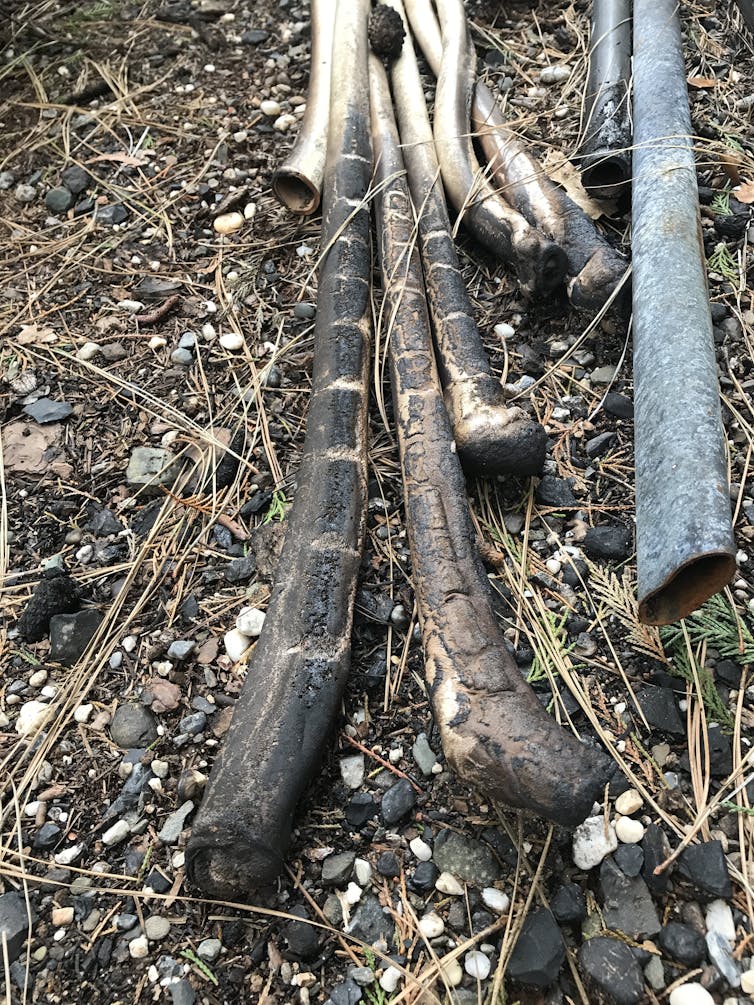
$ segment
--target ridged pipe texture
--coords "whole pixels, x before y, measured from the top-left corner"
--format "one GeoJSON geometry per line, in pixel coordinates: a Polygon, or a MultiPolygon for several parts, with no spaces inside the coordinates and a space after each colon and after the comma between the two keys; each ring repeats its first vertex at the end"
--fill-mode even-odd
{"type": "Polygon", "coordinates": [[[364,537],[367,483],[366,462],[367,403],[371,329],[370,291],[371,261],[369,212],[364,201],[372,177],[367,72],[367,21],[370,0],[339,0],[333,58],[332,100],[325,180],[313,384],[302,463],[281,559],[263,631],[256,645],[230,727],[212,771],[187,849],[187,865],[192,881],[213,897],[238,898],[270,882],[280,871],[289,842],[294,812],[304,789],[318,767],[336,715],[349,669],[354,596],[364,537]]]}
{"type": "Polygon", "coordinates": [[[612,199],[620,197],[629,188],[632,168],[632,135],[630,91],[632,44],[631,33],[631,0],[593,0],[591,24],[589,66],[584,105],[585,116],[584,135],[580,150],[583,185],[598,198],[612,199]]]}
{"type": "Polygon", "coordinates": [[[563,287],[567,269],[567,259],[562,249],[539,233],[490,186],[474,154],[471,131],[470,109],[475,81],[471,41],[467,30],[442,38],[431,5],[424,0],[406,0],[405,6],[412,31],[437,78],[433,127],[435,144],[445,189],[450,202],[471,234],[494,255],[514,267],[523,290],[530,295],[547,295],[563,287]]]}
{"type": "Polygon", "coordinates": [[[634,7],[634,149],[632,205],[634,384],[637,553],[639,613],[643,622],[665,625],[686,616],[728,583],[735,570],[735,553],[716,363],[706,277],[690,116],[677,0],[636,0],[634,7]]]}
{"type": "MultiPolygon", "coordinates": [[[[410,191],[418,222],[420,249],[444,395],[459,455],[466,471],[487,475],[512,472],[522,476],[541,471],[548,443],[544,429],[520,408],[505,405],[500,381],[493,374],[476,325],[456,253],[426,105],[414,49],[407,30],[400,57],[391,64],[391,79],[403,154],[410,191]]],[[[401,0],[388,0],[389,5],[399,12],[408,28],[401,0]]]]}
{"type": "Polygon", "coordinates": [[[404,485],[404,495],[414,586],[422,630],[426,676],[432,707],[448,763],[462,779],[480,789],[489,798],[529,809],[563,825],[576,825],[586,817],[602,791],[612,763],[604,753],[579,742],[549,717],[507,652],[492,608],[489,582],[476,549],[463,472],[454,445],[433,354],[430,325],[418,250],[415,245],[413,211],[400,153],[387,80],[382,65],[373,55],[370,59],[370,84],[377,187],[376,206],[381,268],[386,304],[383,316],[390,319],[390,355],[394,405],[404,485]]]}
{"type": "Polygon", "coordinates": [[[311,35],[311,49],[310,72],[306,108],[294,146],[286,159],[273,174],[272,186],[275,196],[293,212],[306,215],[314,214],[319,208],[325,167],[330,109],[330,87],[333,41],[335,26],[336,0],[311,0],[310,11],[311,35]]]}

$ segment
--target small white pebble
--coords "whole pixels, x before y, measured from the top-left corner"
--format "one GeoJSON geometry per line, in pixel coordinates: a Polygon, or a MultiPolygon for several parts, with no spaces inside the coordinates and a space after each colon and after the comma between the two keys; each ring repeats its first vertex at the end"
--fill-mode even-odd
{"type": "Polygon", "coordinates": [[[748,995],[754,995],[754,970],[750,969],[742,973],[740,979],[741,983],[740,985],[743,992],[748,995]]]}
{"type": "Polygon", "coordinates": [[[645,832],[645,828],[641,822],[630,817],[623,816],[616,821],[615,828],[616,835],[621,843],[632,844],[640,842],[644,836],[645,832]]]}
{"type": "Polygon", "coordinates": [[[55,928],[69,926],[74,920],[74,909],[71,905],[64,907],[53,907],[51,914],[51,923],[55,928]]]}
{"type": "Polygon", "coordinates": [[[141,959],[147,956],[149,951],[148,942],[147,938],[142,935],[134,939],[128,943],[129,953],[133,959],[141,959]]]}
{"type": "Polygon", "coordinates": [[[417,837],[409,842],[409,847],[413,855],[420,861],[429,861],[432,857],[432,849],[421,837],[417,837]]]}
{"type": "Polygon", "coordinates": [[[235,332],[227,332],[220,336],[219,341],[220,345],[225,349],[229,351],[237,351],[243,348],[245,343],[242,335],[235,332]]]}
{"type": "Polygon", "coordinates": [[[482,890],[482,899],[485,905],[493,912],[501,915],[508,912],[510,905],[510,898],[503,892],[493,887],[487,887],[482,890]]]}
{"type": "Polygon", "coordinates": [[[463,970],[458,960],[454,959],[441,964],[441,971],[444,978],[451,987],[457,987],[463,979],[463,970]]]}
{"type": "Polygon", "coordinates": [[[29,678],[28,681],[29,686],[36,688],[40,688],[46,683],[48,675],[48,671],[43,668],[32,673],[29,678]]]}
{"type": "Polygon", "coordinates": [[[263,100],[260,105],[261,112],[266,116],[274,118],[280,115],[281,111],[281,106],[277,101],[271,100],[263,100]]]}
{"type": "Polygon", "coordinates": [[[283,132],[287,132],[292,126],[296,124],[296,120],[295,116],[289,113],[285,113],[277,118],[273,123],[273,127],[276,131],[283,132]]]}
{"type": "Polygon", "coordinates": [[[345,900],[350,905],[354,905],[360,900],[363,892],[361,887],[354,882],[349,882],[349,883],[345,892],[345,900]]]}
{"type": "Polygon", "coordinates": [[[76,353],[76,357],[81,360],[86,361],[90,360],[99,353],[101,352],[101,348],[99,344],[92,342],[86,342],[76,353]]]}
{"type": "Polygon", "coordinates": [[[218,308],[216,303],[213,301],[205,301],[204,305],[203,305],[205,313],[212,314],[217,313],[218,308]]]}
{"type": "Polygon", "coordinates": [[[130,635],[122,639],[121,645],[124,651],[129,654],[133,652],[137,646],[138,640],[136,636],[130,635]]]}
{"type": "Polygon", "coordinates": [[[367,886],[371,880],[372,870],[370,863],[365,859],[357,857],[354,862],[354,873],[357,881],[362,888],[367,886]]]}
{"type": "Polygon", "coordinates": [[[148,343],[148,347],[153,350],[157,350],[163,348],[167,345],[167,341],[164,337],[155,335],[149,339],[148,343]]]}
{"type": "Polygon", "coordinates": [[[402,746],[398,746],[390,750],[388,756],[389,761],[393,764],[397,764],[402,758],[404,753],[402,746]]]}
{"type": "Polygon", "coordinates": [[[249,637],[236,629],[233,629],[224,635],[224,644],[227,656],[235,663],[239,661],[244,655],[249,647],[250,641],[249,637]]]}
{"type": "Polygon", "coordinates": [[[493,330],[496,336],[503,340],[510,338],[515,334],[515,328],[511,325],[507,323],[500,323],[495,325],[493,330]]]}
{"type": "Polygon", "coordinates": [[[643,805],[643,799],[637,790],[633,789],[629,789],[618,796],[615,802],[615,808],[618,813],[624,816],[629,816],[637,812],[643,805]]]}
{"type": "Polygon", "coordinates": [[[33,734],[42,727],[51,714],[51,707],[45,703],[35,700],[26,702],[21,706],[15,726],[16,731],[20,736],[25,737],[33,734]]]}
{"type": "Polygon", "coordinates": [[[669,999],[669,1005],[714,1005],[714,1000],[710,993],[699,983],[692,982],[688,982],[674,989],[671,993],[669,999]]]}
{"type": "Polygon", "coordinates": [[[209,322],[207,322],[202,325],[201,332],[202,336],[205,340],[209,342],[213,340],[216,336],[216,330],[213,324],[209,322]]]}
{"type": "Polygon", "coordinates": [[[445,925],[441,917],[434,912],[429,912],[422,917],[418,922],[418,926],[421,933],[426,939],[432,939],[442,935],[445,929],[445,925]]]}
{"type": "Polygon", "coordinates": [[[125,299],[116,303],[118,308],[132,314],[136,314],[144,309],[144,303],[133,299],[125,299]]]}
{"type": "Polygon", "coordinates": [[[24,810],[25,815],[31,817],[35,817],[38,811],[41,804],[39,800],[33,800],[25,805],[24,810]]]}
{"type": "Polygon", "coordinates": [[[459,896],[463,895],[463,887],[455,876],[448,872],[443,872],[437,879],[435,885],[437,890],[448,895],[455,896],[459,896]]]}
{"type": "Polygon", "coordinates": [[[75,709],[74,714],[74,720],[78,723],[82,724],[88,722],[93,710],[93,704],[82,704],[75,709]]]}
{"type": "Polygon", "coordinates": [[[265,613],[258,609],[249,607],[244,607],[240,611],[235,624],[238,631],[249,637],[254,638],[259,636],[262,630],[265,620],[265,613]]]}
{"type": "Polygon", "coordinates": [[[570,77],[571,72],[568,67],[560,64],[546,67],[540,72],[539,77],[541,83],[547,85],[563,82],[570,77]]]}
{"type": "Polygon", "coordinates": [[[464,968],[471,977],[480,980],[485,980],[489,975],[491,967],[490,960],[481,952],[475,950],[466,954],[464,962],[464,968]]]}
{"type": "Polygon", "coordinates": [[[561,571],[562,567],[560,562],[556,558],[552,558],[547,560],[546,567],[549,573],[554,576],[558,575],[561,571]]]}
{"type": "Polygon", "coordinates": [[[249,202],[244,208],[244,213],[243,211],[244,218],[248,221],[252,220],[255,216],[257,211],[257,205],[253,202],[249,202]]]}
{"type": "Polygon", "coordinates": [[[222,214],[213,221],[214,230],[221,235],[227,235],[239,230],[243,226],[244,218],[242,214],[237,212],[222,214]]]}
{"type": "Polygon", "coordinates": [[[388,966],[382,975],[379,980],[380,987],[390,995],[396,990],[401,977],[401,972],[395,966],[388,966]]]}
{"type": "Polygon", "coordinates": [[[125,820],[118,820],[112,826],[102,833],[102,840],[105,845],[109,847],[117,844],[126,839],[130,833],[130,828],[128,824],[125,820]]]}

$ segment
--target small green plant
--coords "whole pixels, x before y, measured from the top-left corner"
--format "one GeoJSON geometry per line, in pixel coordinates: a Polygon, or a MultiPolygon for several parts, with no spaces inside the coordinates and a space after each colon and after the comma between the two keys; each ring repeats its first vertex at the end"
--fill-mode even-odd
{"type": "MultiPolygon", "coordinates": [[[[558,671],[547,651],[547,647],[543,645],[536,648],[533,661],[527,677],[528,684],[532,684],[547,678],[550,674],[557,675],[558,671]]],[[[567,643],[566,614],[559,617],[549,612],[547,616],[551,626],[549,634],[566,655],[573,649],[573,643],[567,643]]]]}
{"type": "Polygon", "coordinates": [[[719,242],[707,260],[707,263],[709,272],[715,273],[734,283],[738,281],[739,275],[739,269],[737,261],[728,247],[724,242],[719,242]]]}
{"type": "Polygon", "coordinates": [[[281,522],[285,517],[289,504],[283,489],[276,489],[273,494],[267,513],[262,522],[265,525],[276,521],[281,522]]]}
{"type": "Polygon", "coordinates": [[[717,192],[711,203],[711,208],[716,215],[722,215],[726,216],[731,214],[730,201],[730,193],[727,191],[717,192]]]}
{"type": "Polygon", "coordinates": [[[218,980],[210,968],[190,949],[185,949],[181,951],[180,955],[188,960],[215,986],[219,986],[218,980]]]}
{"type": "Polygon", "coordinates": [[[365,986],[364,990],[366,999],[371,1005],[385,1005],[388,1001],[387,994],[384,989],[379,986],[379,984],[365,986]]]}

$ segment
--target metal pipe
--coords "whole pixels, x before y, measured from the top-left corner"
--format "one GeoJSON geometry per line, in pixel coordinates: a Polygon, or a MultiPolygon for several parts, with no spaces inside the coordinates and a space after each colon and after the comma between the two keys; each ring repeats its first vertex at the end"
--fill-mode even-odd
{"type": "Polygon", "coordinates": [[[566,254],[555,243],[546,239],[503,199],[488,183],[473,151],[470,121],[470,104],[474,86],[473,46],[466,30],[441,39],[439,26],[428,0],[406,0],[405,5],[412,31],[437,77],[434,123],[434,138],[443,181],[449,201],[474,237],[500,259],[514,265],[521,285],[528,294],[548,294],[562,286],[567,266],[566,254]]]}
{"type": "MultiPolygon", "coordinates": [[[[476,323],[455,250],[426,103],[411,37],[407,30],[400,57],[391,64],[391,77],[404,161],[418,223],[420,246],[431,317],[445,397],[457,447],[465,470],[487,475],[509,472],[524,475],[540,472],[545,458],[547,439],[543,428],[519,408],[506,406],[500,381],[493,375],[476,323]]],[[[387,0],[387,4],[399,13],[408,28],[402,0],[387,0]]]]}
{"type": "Polygon", "coordinates": [[[754,32],[754,0],[736,0],[736,2],[744,22],[750,31],[754,32]]]}
{"type": "Polygon", "coordinates": [[[632,138],[630,96],[631,56],[631,0],[594,0],[592,5],[591,40],[589,67],[584,106],[585,118],[581,147],[582,179],[584,186],[595,196],[606,199],[619,197],[626,189],[631,177],[631,148],[632,138]]]}
{"type": "Polygon", "coordinates": [[[276,197],[293,212],[308,215],[315,213],[319,207],[325,166],[330,105],[330,86],[333,40],[335,29],[335,14],[337,6],[335,0],[311,0],[311,43],[310,74],[306,108],[294,146],[285,160],[272,175],[272,189],[276,197]]]}
{"type": "Polygon", "coordinates": [[[215,762],[187,849],[187,865],[192,881],[214,897],[237,898],[271,881],[281,869],[298,800],[318,766],[338,709],[349,668],[354,596],[365,531],[367,483],[366,444],[371,322],[370,284],[371,272],[370,219],[366,199],[372,177],[367,72],[367,22],[370,0],[339,0],[334,48],[331,111],[326,165],[313,384],[302,463],[279,569],[267,615],[221,753],[215,762]]]}
{"type": "Polygon", "coordinates": [[[715,354],[704,261],[690,115],[677,0],[636,0],[634,7],[634,153],[632,205],[636,502],[639,617],[648,624],[667,624],[685,616],[728,583],[736,567],[715,354]]]}
{"type": "Polygon", "coordinates": [[[482,790],[487,797],[531,810],[566,826],[581,823],[603,791],[612,761],[601,751],[581,743],[549,717],[508,653],[492,607],[490,586],[476,547],[462,470],[454,445],[435,365],[423,279],[414,234],[414,214],[403,167],[386,76],[380,61],[370,56],[370,84],[377,184],[375,201],[381,265],[386,303],[383,317],[390,319],[390,364],[414,584],[421,623],[426,675],[432,707],[448,763],[464,781],[482,790]]]}

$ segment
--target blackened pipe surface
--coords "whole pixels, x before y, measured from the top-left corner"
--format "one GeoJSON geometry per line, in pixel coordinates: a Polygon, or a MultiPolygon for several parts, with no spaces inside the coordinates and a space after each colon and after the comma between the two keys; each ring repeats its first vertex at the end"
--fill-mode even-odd
{"type": "Polygon", "coordinates": [[[224,745],[212,771],[186,852],[190,878],[212,897],[238,898],[271,881],[281,869],[298,800],[318,765],[338,708],[349,667],[353,604],[365,528],[367,395],[370,351],[370,281],[371,267],[369,212],[364,203],[371,177],[367,65],[367,19],[370,0],[340,0],[334,61],[330,134],[324,188],[324,206],[312,397],[298,485],[270,605],[224,745]]]}
{"type": "Polygon", "coordinates": [[[520,476],[538,473],[544,464],[547,442],[544,428],[519,408],[506,406],[500,381],[493,374],[476,324],[456,253],[419,70],[401,0],[388,0],[388,4],[401,14],[407,32],[400,57],[390,66],[393,92],[409,186],[418,220],[421,253],[440,373],[458,452],[466,471],[487,475],[512,472],[520,476]]]}
{"type": "Polygon", "coordinates": [[[373,55],[370,59],[370,85],[377,182],[376,208],[386,309],[382,315],[390,320],[390,362],[413,576],[422,630],[426,674],[433,711],[448,762],[460,777],[494,799],[531,810],[564,825],[576,825],[584,819],[603,790],[611,762],[603,752],[580,743],[548,716],[507,652],[491,604],[491,590],[475,544],[475,534],[467,502],[464,476],[456,453],[435,364],[421,267],[415,243],[413,212],[400,155],[389,90],[383,67],[373,55]]]}
{"type": "Polygon", "coordinates": [[[676,0],[636,0],[634,7],[634,99],[635,139],[632,208],[636,497],[639,615],[646,623],[667,624],[685,616],[726,585],[736,568],[715,355],[705,270],[684,59],[676,0]]]}
{"type": "Polygon", "coordinates": [[[630,97],[631,57],[631,0],[594,0],[592,7],[589,66],[585,98],[585,116],[584,137],[581,148],[583,185],[599,198],[617,198],[627,188],[631,175],[631,149],[632,139],[630,97]]]}
{"type": "Polygon", "coordinates": [[[745,24],[752,31],[754,31],[754,0],[735,0],[740,11],[745,24]]]}

